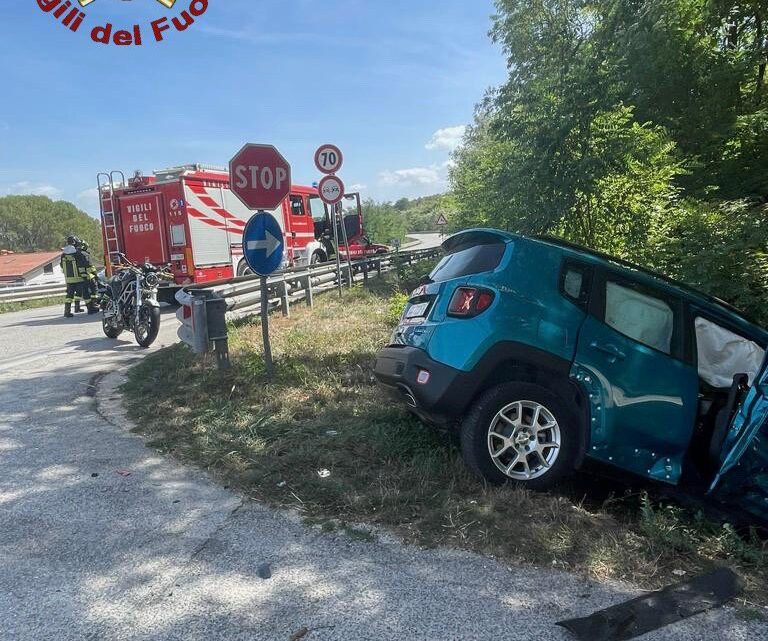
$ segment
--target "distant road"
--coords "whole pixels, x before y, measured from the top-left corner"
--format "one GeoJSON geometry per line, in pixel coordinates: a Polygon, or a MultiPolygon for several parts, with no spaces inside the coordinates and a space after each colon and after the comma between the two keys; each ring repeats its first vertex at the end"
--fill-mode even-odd
{"type": "Polygon", "coordinates": [[[409,243],[404,246],[404,249],[428,249],[440,246],[445,237],[438,233],[409,233],[408,237],[416,240],[416,243],[409,243]]]}

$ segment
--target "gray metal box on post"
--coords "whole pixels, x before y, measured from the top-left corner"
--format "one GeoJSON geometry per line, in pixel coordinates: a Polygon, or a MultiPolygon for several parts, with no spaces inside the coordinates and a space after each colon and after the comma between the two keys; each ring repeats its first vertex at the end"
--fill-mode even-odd
{"type": "Polygon", "coordinates": [[[228,346],[228,334],[226,322],[227,303],[224,298],[216,297],[205,300],[206,313],[207,335],[208,341],[213,343],[216,354],[219,369],[230,369],[230,364],[228,346]]]}

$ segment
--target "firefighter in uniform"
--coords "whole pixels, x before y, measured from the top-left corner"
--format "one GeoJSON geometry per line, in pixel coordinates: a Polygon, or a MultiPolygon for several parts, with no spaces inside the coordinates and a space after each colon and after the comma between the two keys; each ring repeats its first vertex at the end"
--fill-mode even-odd
{"type": "Polygon", "coordinates": [[[75,303],[75,312],[81,312],[81,301],[85,296],[85,281],[81,275],[81,267],[85,267],[85,261],[84,257],[77,247],[79,240],[75,237],[70,235],[67,239],[67,244],[63,249],[63,254],[60,263],[64,275],[67,288],[65,302],[64,316],[67,318],[73,318],[72,307],[72,303],[75,303]]]}
{"type": "Polygon", "coordinates": [[[84,279],[84,298],[87,302],[88,315],[91,315],[99,312],[99,299],[97,285],[97,271],[92,262],[89,250],[89,246],[87,242],[83,241],[79,243],[78,248],[83,257],[85,267],[80,267],[81,275],[84,279]]]}

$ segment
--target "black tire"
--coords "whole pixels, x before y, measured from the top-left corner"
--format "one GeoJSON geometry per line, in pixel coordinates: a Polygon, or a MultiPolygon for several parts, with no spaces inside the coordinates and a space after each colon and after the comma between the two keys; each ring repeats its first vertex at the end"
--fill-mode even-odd
{"type": "Polygon", "coordinates": [[[253,271],[250,268],[245,260],[243,258],[238,265],[237,274],[238,277],[253,275],[253,271]]]}
{"type": "Polygon", "coordinates": [[[119,337],[122,332],[124,331],[122,327],[115,327],[108,323],[106,318],[102,318],[102,325],[103,331],[106,336],[111,339],[115,339],[119,337]]]}
{"type": "Polygon", "coordinates": [[[326,262],[326,258],[324,254],[320,251],[316,251],[311,255],[310,265],[314,265],[326,262]]]}
{"type": "Polygon", "coordinates": [[[135,329],[134,333],[137,343],[144,348],[148,348],[156,339],[158,335],[160,327],[160,309],[156,307],[144,304],[140,311],[140,322],[135,329]],[[147,334],[142,333],[142,329],[146,323],[147,329],[147,334]]]}
{"type": "MultiPolygon", "coordinates": [[[[579,423],[576,414],[566,401],[545,387],[530,382],[512,382],[499,385],[488,390],[479,397],[462,421],[460,438],[462,454],[465,462],[474,473],[495,486],[511,481],[534,490],[548,490],[573,473],[577,456],[579,423]],[[550,453],[554,448],[548,449],[545,456],[552,459],[548,470],[541,466],[540,476],[526,480],[510,477],[499,469],[491,455],[489,444],[489,433],[495,418],[502,409],[514,403],[527,401],[541,406],[551,414],[558,426],[560,445],[556,450],[556,455],[551,457],[550,453]]],[[[527,464],[542,460],[539,456],[533,453],[525,455],[527,464]]],[[[509,449],[509,458],[516,456],[516,450],[509,449]]],[[[507,464],[500,458],[500,465],[507,464]]],[[[531,415],[526,420],[532,421],[531,415]]]]}

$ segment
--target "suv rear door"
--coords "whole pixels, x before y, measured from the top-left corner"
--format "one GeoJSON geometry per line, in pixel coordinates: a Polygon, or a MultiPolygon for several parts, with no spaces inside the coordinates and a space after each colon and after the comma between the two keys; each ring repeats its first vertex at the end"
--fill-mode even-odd
{"type": "Polygon", "coordinates": [[[683,460],[692,434],[697,403],[698,381],[696,369],[683,358],[682,300],[663,291],[635,280],[625,273],[606,269],[597,269],[588,314],[581,330],[574,367],[575,375],[590,393],[591,441],[589,455],[644,476],[671,483],[679,481],[683,460]]]}

